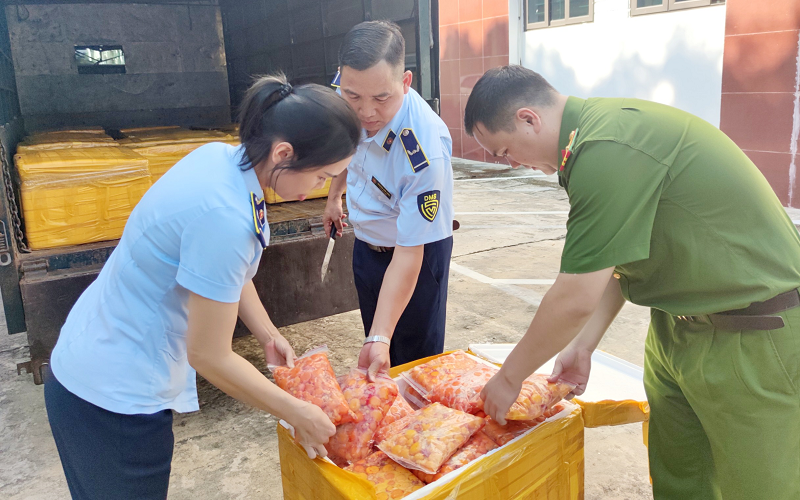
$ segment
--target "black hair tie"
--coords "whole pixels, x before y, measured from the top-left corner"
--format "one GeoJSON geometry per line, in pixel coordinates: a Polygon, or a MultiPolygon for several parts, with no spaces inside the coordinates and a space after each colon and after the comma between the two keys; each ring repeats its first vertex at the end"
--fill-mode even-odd
{"type": "Polygon", "coordinates": [[[281,85],[280,90],[280,96],[282,99],[286,97],[293,91],[293,87],[288,83],[281,85]]]}

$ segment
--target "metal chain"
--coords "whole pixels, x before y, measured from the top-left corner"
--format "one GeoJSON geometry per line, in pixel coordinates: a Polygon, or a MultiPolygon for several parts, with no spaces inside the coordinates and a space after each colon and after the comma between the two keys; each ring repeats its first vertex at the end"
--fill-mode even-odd
{"type": "Polygon", "coordinates": [[[11,217],[14,233],[14,237],[20,252],[25,253],[30,253],[31,251],[28,247],[25,242],[21,219],[19,214],[17,201],[13,185],[11,179],[11,173],[6,154],[5,148],[0,141],[0,163],[2,163],[2,172],[8,205],[9,210],[11,217]]]}

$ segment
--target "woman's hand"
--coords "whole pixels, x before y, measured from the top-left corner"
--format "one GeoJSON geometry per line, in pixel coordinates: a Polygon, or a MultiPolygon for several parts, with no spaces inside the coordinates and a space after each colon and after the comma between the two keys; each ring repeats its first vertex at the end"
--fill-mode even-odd
{"type": "Polygon", "coordinates": [[[358,368],[368,369],[368,380],[374,382],[376,377],[379,372],[383,372],[387,373],[390,367],[389,346],[382,342],[370,342],[363,346],[360,353],[358,363],[358,368]]]}
{"type": "Polygon", "coordinates": [[[335,433],[336,428],[325,413],[318,407],[309,403],[305,403],[299,407],[290,420],[286,420],[295,428],[295,439],[306,451],[310,459],[327,456],[327,450],[324,446],[335,433]]]}
{"type": "Polygon", "coordinates": [[[484,401],[484,412],[501,425],[505,425],[506,421],[505,417],[511,406],[519,396],[522,386],[521,382],[517,384],[509,379],[502,369],[490,379],[481,392],[480,396],[484,401]]]}
{"type": "Polygon", "coordinates": [[[266,360],[268,365],[287,366],[290,368],[294,367],[294,362],[297,358],[292,347],[284,337],[278,333],[273,333],[271,339],[263,346],[266,360]]]}
{"type": "Polygon", "coordinates": [[[333,227],[334,225],[337,232],[337,236],[341,236],[343,228],[348,226],[343,220],[345,217],[342,206],[341,195],[337,198],[328,200],[323,216],[323,225],[326,236],[330,237],[332,225],[333,227]]]}
{"type": "Polygon", "coordinates": [[[576,384],[575,388],[565,399],[571,399],[575,396],[580,396],[585,391],[590,373],[592,351],[584,349],[568,346],[557,357],[552,374],[548,379],[549,382],[554,383],[559,380],[576,384]]]}

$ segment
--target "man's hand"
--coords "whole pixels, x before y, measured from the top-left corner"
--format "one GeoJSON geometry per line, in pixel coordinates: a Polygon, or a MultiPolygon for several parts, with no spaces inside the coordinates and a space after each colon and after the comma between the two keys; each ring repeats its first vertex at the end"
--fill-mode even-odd
{"type": "Polygon", "coordinates": [[[348,226],[343,220],[345,217],[343,210],[341,196],[333,199],[328,199],[323,216],[323,223],[326,236],[330,237],[331,231],[331,227],[335,226],[337,232],[337,236],[341,236],[343,228],[348,226]]]}
{"type": "Polygon", "coordinates": [[[552,374],[548,379],[549,382],[554,383],[560,380],[576,384],[575,388],[565,399],[571,399],[575,396],[581,396],[585,391],[590,373],[592,351],[571,346],[567,346],[557,357],[552,374]]]}
{"type": "Polygon", "coordinates": [[[505,417],[511,406],[519,396],[521,389],[521,384],[517,385],[507,378],[502,369],[490,379],[481,392],[480,396],[484,401],[484,412],[501,425],[505,425],[506,421],[505,417]]]}
{"type": "Polygon", "coordinates": [[[390,367],[389,346],[382,342],[370,342],[363,346],[360,353],[358,363],[358,368],[368,369],[368,381],[374,382],[378,373],[381,372],[387,373],[390,367]]]}
{"type": "Polygon", "coordinates": [[[294,367],[294,362],[297,358],[290,344],[282,335],[273,333],[272,338],[263,346],[267,363],[269,365],[294,367]]]}

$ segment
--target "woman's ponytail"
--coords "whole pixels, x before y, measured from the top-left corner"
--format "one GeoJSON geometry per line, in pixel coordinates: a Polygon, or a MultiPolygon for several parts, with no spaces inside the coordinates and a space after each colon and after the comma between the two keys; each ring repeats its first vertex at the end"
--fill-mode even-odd
{"type": "Polygon", "coordinates": [[[279,140],[291,143],[295,156],[278,167],[282,170],[307,170],[335,163],[352,155],[357,147],[361,133],[360,123],[355,113],[343,99],[329,88],[314,84],[293,87],[282,73],[259,78],[247,91],[240,108],[240,140],[245,149],[241,165],[245,168],[251,168],[268,159],[273,143],[279,140]]]}

